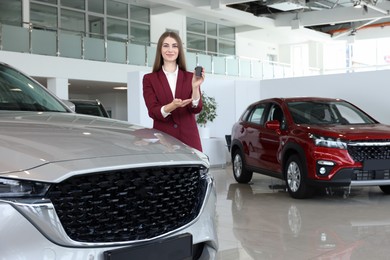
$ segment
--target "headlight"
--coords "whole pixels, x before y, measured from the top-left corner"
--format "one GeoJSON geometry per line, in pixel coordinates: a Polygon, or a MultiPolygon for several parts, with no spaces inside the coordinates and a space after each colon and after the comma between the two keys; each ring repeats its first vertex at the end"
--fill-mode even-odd
{"type": "Polygon", "coordinates": [[[210,164],[209,157],[205,154],[194,148],[192,148],[193,153],[197,155],[200,159],[206,163],[208,168],[210,167],[210,164]]]}
{"type": "Polygon", "coordinates": [[[328,137],[317,136],[312,134],[309,134],[309,136],[314,142],[316,146],[326,147],[330,148],[347,149],[347,143],[338,138],[336,139],[328,137]]]}
{"type": "Polygon", "coordinates": [[[23,198],[42,197],[45,195],[50,186],[50,185],[46,183],[30,181],[1,178],[0,179],[0,198],[23,198]]]}

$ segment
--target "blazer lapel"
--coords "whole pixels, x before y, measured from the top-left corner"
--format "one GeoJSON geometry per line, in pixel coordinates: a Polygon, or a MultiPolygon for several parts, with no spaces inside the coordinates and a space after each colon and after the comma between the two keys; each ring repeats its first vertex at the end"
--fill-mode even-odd
{"type": "Polygon", "coordinates": [[[163,92],[165,99],[166,103],[168,103],[172,101],[174,97],[173,98],[172,92],[165,74],[162,69],[161,71],[158,71],[158,78],[160,82],[162,87],[161,91],[163,92]]]}

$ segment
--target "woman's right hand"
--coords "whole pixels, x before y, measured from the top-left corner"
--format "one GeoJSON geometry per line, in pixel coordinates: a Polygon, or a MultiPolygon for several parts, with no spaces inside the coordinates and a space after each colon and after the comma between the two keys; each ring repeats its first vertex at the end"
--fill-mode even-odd
{"type": "Polygon", "coordinates": [[[183,100],[182,99],[175,98],[172,102],[164,106],[164,110],[166,113],[170,113],[175,110],[175,109],[180,107],[184,107],[191,103],[192,102],[192,98],[183,100]]]}
{"type": "Polygon", "coordinates": [[[186,100],[178,99],[177,98],[172,101],[172,102],[175,106],[175,108],[181,107],[185,107],[186,106],[192,102],[192,98],[190,99],[184,99],[186,100]]]}

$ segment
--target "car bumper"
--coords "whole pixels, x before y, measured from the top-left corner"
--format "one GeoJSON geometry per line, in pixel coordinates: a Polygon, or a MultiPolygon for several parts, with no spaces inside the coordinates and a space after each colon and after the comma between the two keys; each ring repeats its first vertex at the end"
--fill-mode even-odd
{"type": "MultiPolygon", "coordinates": [[[[55,260],[59,259],[104,260],[104,252],[126,247],[142,245],[140,242],[136,243],[117,244],[111,243],[111,244],[95,246],[91,244],[80,246],[66,246],[56,243],[51,233],[34,224],[34,220],[29,217],[25,212],[17,209],[21,205],[17,205],[10,202],[0,200],[0,251],[1,259],[48,259],[55,260]]],[[[159,243],[165,239],[187,233],[192,234],[193,245],[203,245],[203,249],[199,259],[215,259],[218,245],[215,223],[215,210],[216,196],[214,184],[207,194],[207,200],[198,218],[189,225],[170,234],[156,239],[145,241],[145,243],[159,243]]],[[[39,207],[40,214],[49,220],[48,226],[56,223],[61,230],[61,223],[52,220],[57,219],[55,212],[39,207]]]]}
{"type": "Polygon", "coordinates": [[[379,170],[377,171],[373,170],[369,171],[365,171],[361,168],[346,168],[338,170],[331,179],[327,180],[316,180],[310,179],[309,183],[314,186],[321,186],[325,187],[334,186],[371,186],[390,185],[390,170],[379,170]]]}

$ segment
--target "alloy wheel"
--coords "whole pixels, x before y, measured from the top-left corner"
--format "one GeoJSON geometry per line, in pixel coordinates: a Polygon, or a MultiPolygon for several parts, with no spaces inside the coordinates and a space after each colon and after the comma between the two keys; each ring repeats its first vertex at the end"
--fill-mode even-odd
{"type": "Polygon", "coordinates": [[[242,170],[243,164],[241,156],[238,154],[236,154],[234,158],[233,166],[234,170],[234,174],[236,177],[240,177],[242,173],[242,170]]]}
{"type": "Polygon", "coordinates": [[[293,161],[288,165],[287,174],[287,182],[289,187],[292,192],[297,192],[299,188],[301,180],[301,174],[300,169],[297,163],[293,161]]]}

